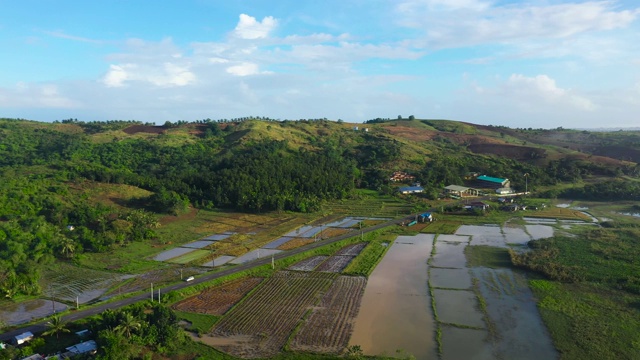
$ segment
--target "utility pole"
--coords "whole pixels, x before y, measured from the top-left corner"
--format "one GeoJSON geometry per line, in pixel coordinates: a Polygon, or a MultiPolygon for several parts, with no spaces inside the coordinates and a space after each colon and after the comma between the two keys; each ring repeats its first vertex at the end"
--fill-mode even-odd
{"type": "Polygon", "coordinates": [[[152,303],[154,299],[153,284],[154,283],[151,283],[151,299],[152,303]]]}
{"type": "Polygon", "coordinates": [[[528,180],[529,174],[527,173],[524,174],[525,180],[525,197],[528,193],[528,180]]]}
{"type": "Polygon", "coordinates": [[[274,255],[272,253],[272,269],[275,269],[274,255]]]}

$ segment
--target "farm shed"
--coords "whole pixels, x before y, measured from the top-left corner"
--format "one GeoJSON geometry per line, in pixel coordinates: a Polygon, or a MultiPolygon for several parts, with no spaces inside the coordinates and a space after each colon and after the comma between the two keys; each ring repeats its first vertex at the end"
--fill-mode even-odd
{"type": "Polygon", "coordinates": [[[476,182],[480,187],[489,188],[507,188],[511,185],[508,179],[493,177],[483,175],[476,177],[476,182]]]}
{"type": "Polygon", "coordinates": [[[30,332],[26,332],[19,335],[15,336],[13,340],[15,345],[20,345],[25,343],[33,339],[34,337],[34,335],[30,332]]]}
{"type": "Polygon", "coordinates": [[[483,202],[479,201],[475,202],[472,202],[468,204],[468,205],[464,207],[469,210],[480,210],[484,211],[488,209],[489,207],[489,205],[483,202]]]}
{"type": "Polygon", "coordinates": [[[472,188],[456,185],[449,185],[444,188],[445,192],[445,193],[458,196],[469,195],[478,195],[478,190],[472,188]]]}
{"type": "Polygon", "coordinates": [[[418,220],[421,222],[431,222],[433,221],[433,217],[431,213],[429,212],[421,214],[418,216],[418,220]]]}
{"type": "Polygon", "coordinates": [[[499,195],[504,195],[513,194],[514,192],[514,190],[510,188],[504,187],[496,189],[496,193],[499,195]]]}
{"type": "Polygon", "coordinates": [[[403,194],[407,194],[420,193],[424,192],[424,188],[420,186],[412,186],[408,187],[402,187],[398,189],[399,192],[403,194]]]}
{"type": "Polygon", "coordinates": [[[97,343],[93,340],[89,340],[66,348],[66,350],[70,353],[75,356],[76,355],[88,353],[93,354],[97,351],[97,343]]]}

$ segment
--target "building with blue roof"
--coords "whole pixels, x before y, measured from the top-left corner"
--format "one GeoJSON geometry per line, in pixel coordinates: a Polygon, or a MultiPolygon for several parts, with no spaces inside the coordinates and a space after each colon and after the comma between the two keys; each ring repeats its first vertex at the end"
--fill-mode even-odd
{"type": "Polygon", "coordinates": [[[424,188],[420,186],[410,186],[408,187],[401,187],[397,190],[401,193],[404,194],[423,193],[424,192],[424,188]]]}

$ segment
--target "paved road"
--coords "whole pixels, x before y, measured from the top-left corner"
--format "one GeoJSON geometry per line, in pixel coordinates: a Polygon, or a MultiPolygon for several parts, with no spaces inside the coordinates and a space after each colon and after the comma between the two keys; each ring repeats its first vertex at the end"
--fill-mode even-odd
{"type": "MultiPolygon", "coordinates": [[[[270,263],[272,257],[266,257],[247,263],[243,264],[221,271],[215,273],[207,274],[187,283],[183,282],[168,286],[160,289],[161,293],[177,290],[192,286],[239,272],[270,263]]],[[[82,310],[74,311],[63,317],[63,321],[70,322],[94,315],[99,314],[108,309],[116,309],[122,307],[141,301],[149,299],[150,293],[144,293],[132,297],[107,303],[96,305],[82,310]]],[[[354,231],[335,237],[315,242],[289,251],[278,253],[273,256],[275,260],[279,260],[288,257],[313,249],[343,240],[358,234],[354,231]]],[[[1,334],[0,335],[0,341],[8,341],[13,337],[23,333],[29,331],[35,334],[40,333],[46,330],[46,320],[35,324],[23,327],[1,334]]],[[[363,228],[361,232],[366,233],[393,225],[400,224],[401,222],[414,219],[413,215],[406,218],[392,220],[369,227],[363,228]]]]}

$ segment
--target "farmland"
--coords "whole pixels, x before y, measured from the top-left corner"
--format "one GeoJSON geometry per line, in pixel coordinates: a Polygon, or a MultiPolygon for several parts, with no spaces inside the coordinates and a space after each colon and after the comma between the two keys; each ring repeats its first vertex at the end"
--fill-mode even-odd
{"type": "Polygon", "coordinates": [[[199,294],[181,301],[173,305],[173,308],[179,311],[213,315],[223,315],[250,291],[263,281],[261,278],[240,278],[227,283],[204,290],[199,294]]]}
{"type": "Polygon", "coordinates": [[[248,358],[267,357],[275,355],[286,343],[290,335],[308,308],[316,303],[320,295],[329,289],[337,275],[327,273],[280,271],[269,278],[246,299],[228,312],[226,316],[217,323],[212,332],[214,336],[228,339],[229,343],[219,347],[224,351],[236,356],[248,358]],[[252,339],[250,346],[240,341],[234,342],[234,338],[248,338],[252,339]]]}
{"type": "Polygon", "coordinates": [[[306,351],[323,353],[338,354],[347,347],[350,336],[352,332],[366,283],[366,278],[360,277],[340,276],[335,280],[318,305],[313,309],[311,314],[294,336],[289,346],[293,351],[306,351]]]}

